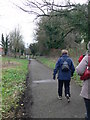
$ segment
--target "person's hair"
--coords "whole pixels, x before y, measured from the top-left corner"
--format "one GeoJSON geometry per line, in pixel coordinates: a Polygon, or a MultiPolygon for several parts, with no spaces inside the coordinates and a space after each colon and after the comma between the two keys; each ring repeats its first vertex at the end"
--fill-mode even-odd
{"type": "Polygon", "coordinates": [[[89,54],[90,52],[90,40],[87,45],[88,51],[89,54]]]}
{"type": "Polygon", "coordinates": [[[60,52],[63,54],[68,54],[68,50],[64,49],[60,52]]]}

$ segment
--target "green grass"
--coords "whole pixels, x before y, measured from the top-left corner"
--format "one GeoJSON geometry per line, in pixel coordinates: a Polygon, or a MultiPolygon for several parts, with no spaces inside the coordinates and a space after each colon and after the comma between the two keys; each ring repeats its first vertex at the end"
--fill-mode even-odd
{"type": "Polygon", "coordinates": [[[18,59],[5,57],[3,58],[2,59],[2,63],[4,63],[4,64],[7,63],[10,65],[11,63],[11,66],[10,67],[6,67],[8,65],[6,64],[5,69],[4,67],[2,70],[2,114],[6,116],[8,116],[6,115],[10,112],[11,108],[12,108],[16,109],[18,105],[18,101],[20,100],[20,96],[24,90],[25,88],[25,83],[26,77],[28,70],[28,61],[25,59],[18,59]],[[15,66],[14,64],[15,62],[15,66]]]}
{"type": "MultiPolygon", "coordinates": [[[[51,59],[52,58],[42,57],[37,57],[36,59],[42,63],[46,65],[50,68],[54,69],[55,67],[56,62],[57,60],[53,58],[51,59]]],[[[75,70],[73,77],[72,78],[75,82],[81,86],[82,86],[82,81],[81,81],[79,76],[76,72],[75,70]]]]}
{"type": "Polygon", "coordinates": [[[55,63],[56,61],[49,58],[43,57],[37,57],[36,59],[47,66],[53,69],[54,69],[55,65],[55,63]]]}
{"type": "Polygon", "coordinates": [[[71,78],[80,86],[82,86],[82,80],[81,82],[80,77],[76,72],[75,70],[73,77],[71,78]]]}

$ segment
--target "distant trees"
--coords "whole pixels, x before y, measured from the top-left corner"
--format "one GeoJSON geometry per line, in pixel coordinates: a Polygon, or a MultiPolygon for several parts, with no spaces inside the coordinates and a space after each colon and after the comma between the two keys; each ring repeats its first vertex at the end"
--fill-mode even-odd
{"type": "Polygon", "coordinates": [[[1,40],[1,44],[0,44],[2,47],[5,55],[7,55],[9,47],[9,44],[10,42],[7,34],[5,39],[3,34],[2,33],[1,40]]]}
{"type": "Polygon", "coordinates": [[[23,41],[22,35],[20,34],[20,30],[15,28],[16,29],[11,32],[10,33],[9,40],[10,38],[10,51],[13,52],[15,57],[18,55],[19,56],[23,55],[25,47],[25,45],[23,41]]]}
{"type": "Polygon", "coordinates": [[[29,48],[31,52],[31,53],[34,57],[36,54],[37,52],[38,54],[38,48],[37,43],[32,43],[34,44],[30,44],[29,48]]]}
{"type": "Polygon", "coordinates": [[[25,53],[25,43],[23,42],[23,38],[20,32],[20,30],[15,28],[13,31],[11,31],[8,35],[7,34],[5,39],[3,34],[2,33],[1,40],[1,44],[0,44],[2,47],[4,51],[4,54],[7,55],[8,54],[9,55],[13,55],[15,57],[19,56],[19,57],[25,53]]]}

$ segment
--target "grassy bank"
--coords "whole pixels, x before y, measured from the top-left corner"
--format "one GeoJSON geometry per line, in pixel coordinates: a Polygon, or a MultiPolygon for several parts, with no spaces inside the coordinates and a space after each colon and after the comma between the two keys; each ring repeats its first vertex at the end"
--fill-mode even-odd
{"type": "Polygon", "coordinates": [[[5,118],[10,117],[8,116],[13,116],[14,111],[13,113],[13,111],[17,108],[20,97],[20,96],[24,90],[25,88],[25,83],[26,77],[28,70],[28,61],[25,59],[17,59],[13,58],[3,57],[2,60],[2,117],[5,118]]]}
{"type": "Polygon", "coordinates": [[[57,60],[46,57],[37,57],[36,59],[45,65],[53,69],[54,69],[56,61],[57,60]]]}
{"type": "MultiPolygon", "coordinates": [[[[55,63],[56,65],[57,58],[53,58],[41,57],[37,57],[36,59],[47,66],[53,69],[55,68],[55,63]]],[[[79,76],[78,76],[76,72],[75,72],[72,78],[73,80],[81,86],[82,86],[82,81],[81,81],[79,76]]],[[[74,62],[76,66],[76,64],[78,63],[74,62]]]]}

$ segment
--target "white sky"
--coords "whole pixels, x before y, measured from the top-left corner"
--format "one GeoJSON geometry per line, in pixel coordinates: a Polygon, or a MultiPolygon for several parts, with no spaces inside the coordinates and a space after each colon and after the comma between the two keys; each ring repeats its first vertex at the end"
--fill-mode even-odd
{"type": "MultiPolygon", "coordinates": [[[[31,14],[26,13],[19,9],[15,6],[12,3],[12,2],[17,4],[21,5],[23,0],[0,0],[0,38],[2,33],[4,34],[4,36],[16,28],[18,28],[18,26],[19,26],[22,36],[23,34],[24,39],[23,39],[26,45],[31,43],[33,43],[33,34],[35,26],[35,23],[33,21],[35,17],[34,15],[29,15],[31,14]]],[[[72,3],[72,1],[76,3],[85,3],[88,1],[86,0],[70,0],[72,3]]],[[[59,2],[63,0],[56,0],[54,1],[59,1],[59,2]]],[[[37,0],[40,1],[42,0],[37,0]]]]}

